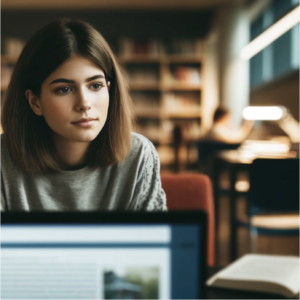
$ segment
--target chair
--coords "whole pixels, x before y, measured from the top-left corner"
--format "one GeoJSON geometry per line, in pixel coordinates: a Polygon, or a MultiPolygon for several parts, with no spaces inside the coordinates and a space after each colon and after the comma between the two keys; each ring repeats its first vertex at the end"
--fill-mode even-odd
{"type": "Polygon", "coordinates": [[[211,181],[208,176],[201,174],[162,174],[161,176],[162,186],[166,194],[167,200],[167,206],[169,210],[202,210],[206,212],[208,217],[208,234],[207,257],[207,263],[209,266],[213,266],[215,261],[215,245],[214,210],[212,187],[211,181]]]}
{"type": "Polygon", "coordinates": [[[230,144],[218,141],[208,140],[200,140],[198,143],[198,163],[200,172],[204,173],[208,175],[213,175],[211,174],[212,170],[212,161],[214,154],[220,151],[225,150],[234,150],[238,148],[242,144],[238,143],[230,144]]]}
{"type": "Polygon", "coordinates": [[[248,206],[247,211],[249,219],[249,224],[252,246],[252,250],[256,252],[256,239],[257,235],[299,235],[299,158],[293,158],[289,159],[255,159],[250,168],[250,188],[248,196],[248,206]]]}

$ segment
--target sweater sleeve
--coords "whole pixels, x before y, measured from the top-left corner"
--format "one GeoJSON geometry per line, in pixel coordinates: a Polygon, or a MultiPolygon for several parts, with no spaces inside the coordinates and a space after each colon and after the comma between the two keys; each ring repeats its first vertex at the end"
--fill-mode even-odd
{"type": "Polygon", "coordinates": [[[141,167],[141,171],[138,178],[135,190],[135,201],[136,205],[135,210],[148,211],[167,211],[166,200],[166,196],[161,184],[160,171],[160,163],[159,159],[158,154],[152,143],[149,140],[142,163],[141,167]]]}

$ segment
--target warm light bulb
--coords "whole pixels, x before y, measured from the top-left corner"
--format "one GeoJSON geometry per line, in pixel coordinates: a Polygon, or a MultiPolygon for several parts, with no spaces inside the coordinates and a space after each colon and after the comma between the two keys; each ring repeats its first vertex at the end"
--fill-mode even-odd
{"type": "Polygon", "coordinates": [[[279,120],[284,116],[285,112],[284,108],[277,106],[271,106],[267,107],[259,106],[248,106],[250,107],[246,107],[243,111],[243,118],[247,120],[279,120]]]}
{"type": "Polygon", "coordinates": [[[253,40],[247,45],[243,48],[240,54],[241,58],[245,59],[249,59],[265,48],[274,41],[286,32],[295,26],[300,20],[300,6],[298,6],[290,12],[277,22],[253,40]]]}

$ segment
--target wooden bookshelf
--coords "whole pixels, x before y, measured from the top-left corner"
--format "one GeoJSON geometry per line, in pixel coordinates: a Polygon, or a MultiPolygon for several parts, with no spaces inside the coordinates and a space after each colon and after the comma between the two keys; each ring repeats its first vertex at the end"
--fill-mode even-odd
{"type": "Polygon", "coordinates": [[[201,87],[200,83],[199,85],[185,84],[180,83],[176,84],[169,84],[171,85],[164,84],[160,86],[160,89],[164,91],[201,91],[201,87]]]}
{"type": "Polygon", "coordinates": [[[141,119],[143,118],[147,118],[147,119],[151,118],[154,119],[158,119],[162,117],[157,113],[155,113],[144,111],[146,112],[141,112],[135,113],[135,115],[136,117],[141,119]]]}
{"type": "Polygon", "coordinates": [[[156,83],[130,83],[129,86],[130,90],[135,91],[145,91],[149,90],[166,91],[201,91],[201,87],[200,85],[196,85],[182,84],[183,83],[169,85],[156,83]]]}
{"type": "MultiPolygon", "coordinates": [[[[129,84],[130,91],[135,105],[139,104],[137,114],[136,112],[137,123],[141,122],[144,124],[141,131],[136,130],[150,139],[155,145],[159,154],[163,171],[171,169],[176,163],[180,165],[180,169],[184,170],[187,166],[196,165],[197,159],[197,149],[195,148],[201,132],[201,101],[203,89],[203,80],[202,75],[203,63],[203,53],[183,53],[179,54],[165,53],[158,53],[152,54],[151,51],[148,53],[130,53],[118,55],[117,59],[130,79],[129,84]],[[182,144],[178,153],[179,162],[175,161],[176,157],[174,149],[173,131],[175,126],[182,128],[182,144]],[[129,74],[140,67],[142,71],[148,70],[153,75],[150,79],[148,83],[140,82],[139,74],[129,74]],[[150,112],[151,102],[158,107],[155,113],[150,112]],[[149,135],[148,133],[146,120],[149,120],[149,135]],[[153,132],[157,132],[157,136],[153,136],[153,132]],[[136,81],[132,78],[139,78],[136,81]],[[146,100],[149,94],[149,101],[146,100]],[[189,151],[192,149],[192,156],[189,151]],[[156,98],[153,102],[154,94],[156,98]]],[[[146,75],[141,72],[141,77],[147,77],[146,75]]],[[[128,50],[128,44],[124,49],[128,50]]],[[[135,49],[133,44],[131,49],[135,49]]]]}
{"type": "Polygon", "coordinates": [[[129,83],[129,87],[131,91],[147,91],[151,90],[158,91],[160,90],[160,87],[159,83],[129,83]]]}
{"type": "Polygon", "coordinates": [[[156,57],[144,55],[140,55],[128,56],[121,55],[117,57],[117,61],[122,64],[131,63],[148,63],[150,64],[155,63],[159,63],[161,62],[161,58],[160,57],[156,57]]]}
{"type": "Polygon", "coordinates": [[[182,119],[190,119],[201,118],[201,116],[200,112],[194,111],[196,112],[192,111],[191,112],[187,112],[179,113],[181,112],[173,113],[164,113],[163,111],[162,115],[164,118],[177,119],[175,118],[182,119]]]}
{"type": "Polygon", "coordinates": [[[119,55],[117,59],[119,63],[123,64],[130,63],[150,63],[148,64],[155,63],[167,64],[172,63],[201,63],[202,61],[202,57],[198,56],[184,55],[163,55],[159,56],[143,55],[139,55],[129,56],[119,55]]]}

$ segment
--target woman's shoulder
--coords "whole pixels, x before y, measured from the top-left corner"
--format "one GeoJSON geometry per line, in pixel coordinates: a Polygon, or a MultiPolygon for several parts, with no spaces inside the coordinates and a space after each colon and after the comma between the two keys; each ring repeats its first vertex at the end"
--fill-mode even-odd
{"type": "Polygon", "coordinates": [[[158,155],[154,146],[151,141],[144,136],[140,134],[133,132],[132,133],[132,137],[131,148],[129,153],[125,160],[126,162],[141,161],[150,156],[151,156],[158,159],[158,155]]]}
{"type": "Polygon", "coordinates": [[[132,136],[131,153],[137,154],[138,153],[147,153],[149,154],[155,152],[153,153],[157,153],[155,148],[151,141],[144,136],[140,134],[133,132],[132,131],[132,136]]]}
{"type": "Polygon", "coordinates": [[[132,147],[152,147],[153,145],[151,141],[149,139],[142,135],[135,132],[133,132],[131,133],[132,137],[132,147]]]}

